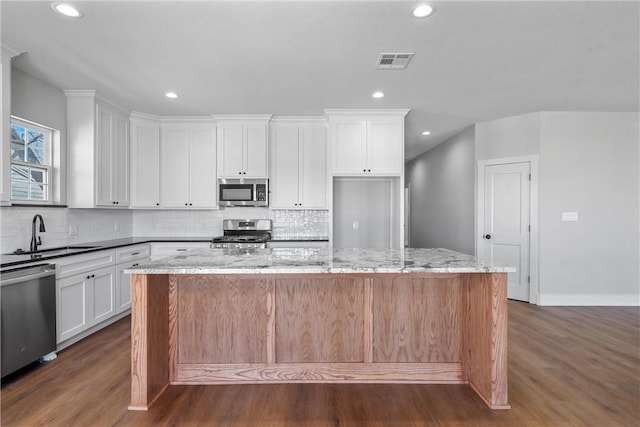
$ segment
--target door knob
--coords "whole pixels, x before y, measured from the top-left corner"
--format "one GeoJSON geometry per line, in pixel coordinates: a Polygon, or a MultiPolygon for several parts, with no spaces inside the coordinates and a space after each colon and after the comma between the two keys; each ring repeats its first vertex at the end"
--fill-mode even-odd
{"type": "Polygon", "coordinates": [[[491,235],[489,234],[487,234],[483,236],[485,239],[489,240],[491,239],[491,235]]]}

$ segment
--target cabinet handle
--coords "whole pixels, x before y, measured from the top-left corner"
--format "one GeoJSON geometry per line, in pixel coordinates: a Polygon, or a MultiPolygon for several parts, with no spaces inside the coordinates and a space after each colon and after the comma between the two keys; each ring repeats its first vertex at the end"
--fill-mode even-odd
{"type": "Polygon", "coordinates": [[[160,203],[156,203],[156,206],[160,206],[160,203]]]}
{"type": "Polygon", "coordinates": [[[139,263],[136,263],[131,266],[134,267],[135,267],[139,265],[139,263]]]}
{"type": "Polygon", "coordinates": [[[239,175],[242,175],[242,172],[239,172],[239,175]]]}
{"type": "Polygon", "coordinates": [[[85,279],[90,279],[91,277],[91,275],[89,275],[85,277],[87,278],[85,279]]]}
{"type": "Polygon", "coordinates": [[[180,252],[184,251],[187,251],[187,249],[183,248],[179,248],[175,250],[180,252]]]}
{"type": "Polygon", "coordinates": [[[185,203],[185,206],[188,206],[188,203],[185,203]]]}
{"type": "Polygon", "coordinates": [[[131,253],[131,256],[139,255],[141,253],[139,252],[135,252],[131,253]]]}
{"type": "Polygon", "coordinates": [[[189,206],[192,206],[192,203],[189,203],[189,206]]]}

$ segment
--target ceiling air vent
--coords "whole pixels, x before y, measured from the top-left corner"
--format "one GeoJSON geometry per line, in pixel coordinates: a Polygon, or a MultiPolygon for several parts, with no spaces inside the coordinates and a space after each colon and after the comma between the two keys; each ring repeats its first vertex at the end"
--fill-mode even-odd
{"type": "Polygon", "coordinates": [[[383,53],[379,55],[377,63],[375,68],[381,70],[402,70],[406,68],[414,54],[412,53],[383,53]]]}

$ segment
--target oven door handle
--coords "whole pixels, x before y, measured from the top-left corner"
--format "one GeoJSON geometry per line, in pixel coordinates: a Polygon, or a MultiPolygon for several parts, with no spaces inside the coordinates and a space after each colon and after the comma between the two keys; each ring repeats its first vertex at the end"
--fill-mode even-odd
{"type": "Polygon", "coordinates": [[[0,281],[0,286],[5,286],[14,284],[27,281],[55,275],[55,270],[47,270],[47,271],[31,274],[24,275],[17,277],[0,281]]]}

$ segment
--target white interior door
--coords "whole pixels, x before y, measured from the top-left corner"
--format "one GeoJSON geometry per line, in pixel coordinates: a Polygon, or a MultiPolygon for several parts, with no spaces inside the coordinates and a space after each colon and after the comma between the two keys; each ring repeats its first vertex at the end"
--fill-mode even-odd
{"type": "Polygon", "coordinates": [[[531,166],[530,162],[516,163],[496,164],[483,166],[484,177],[483,208],[484,217],[481,231],[482,241],[479,245],[481,251],[480,256],[502,264],[517,267],[516,273],[509,273],[508,282],[508,298],[530,302],[530,244],[531,166]]]}

